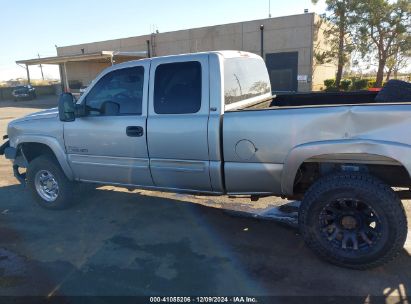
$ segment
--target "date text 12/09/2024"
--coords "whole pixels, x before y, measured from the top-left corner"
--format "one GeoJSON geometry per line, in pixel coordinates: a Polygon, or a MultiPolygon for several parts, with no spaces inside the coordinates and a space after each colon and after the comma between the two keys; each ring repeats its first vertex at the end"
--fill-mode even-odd
{"type": "Polygon", "coordinates": [[[209,297],[211,296],[205,297],[198,296],[196,297],[150,297],[150,303],[258,303],[257,298],[253,297],[236,296],[230,297],[209,297]]]}

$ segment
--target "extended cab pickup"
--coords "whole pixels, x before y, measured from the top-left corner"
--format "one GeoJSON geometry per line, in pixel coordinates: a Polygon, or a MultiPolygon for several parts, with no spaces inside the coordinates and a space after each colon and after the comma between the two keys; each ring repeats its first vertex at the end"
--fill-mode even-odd
{"type": "Polygon", "coordinates": [[[92,83],[77,102],[68,92],[60,96],[59,109],[52,109],[29,115],[11,122],[8,127],[8,140],[0,149],[0,153],[12,160],[16,177],[26,184],[40,205],[52,209],[59,209],[70,205],[75,182],[87,182],[172,191],[219,195],[249,195],[254,197],[273,195],[302,200],[299,215],[299,225],[306,243],[321,256],[338,265],[360,269],[377,266],[390,260],[402,249],[407,236],[407,219],[399,196],[391,187],[409,187],[411,167],[411,106],[405,103],[369,103],[376,95],[368,95],[364,103],[323,105],[281,105],[271,93],[269,76],[262,57],[249,53],[234,51],[221,51],[145,59],[118,64],[104,70],[92,83]]]}

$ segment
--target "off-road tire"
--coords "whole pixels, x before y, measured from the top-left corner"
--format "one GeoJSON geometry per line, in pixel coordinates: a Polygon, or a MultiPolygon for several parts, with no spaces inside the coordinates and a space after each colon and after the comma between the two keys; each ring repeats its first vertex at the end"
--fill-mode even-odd
{"type": "Polygon", "coordinates": [[[338,173],[321,178],[309,188],[304,197],[299,212],[299,228],[306,244],[322,258],[336,265],[348,268],[363,270],[380,266],[394,259],[403,248],[407,235],[407,218],[401,201],[393,190],[387,185],[378,179],[368,174],[352,173],[338,173]],[[327,246],[327,239],[324,235],[324,230],[320,229],[320,215],[327,201],[344,199],[349,196],[353,199],[365,201],[381,219],[381,224],[383,231],[375,246],[366,251],[353,250],[349,253],[346,248],[336,248],[331,243],[327,246]]]}
{"type": "Polygon", "coordinates": [[[41,207],[52,210],[58,210],[65,209],[71,206],[74,202],[73,195],[75,184],[68,180],[57,161],[53,156],[46,155],[42,155],[32,160],[29,164],[27,171],[27,184],[29,189],[36,201],[41,207]],[[36,189],[35,181],[35,177],[37,173],[42,170],[46,170],[50,172],[54,177],[58,184],[59,189],[57,198],[52,202],[47,201],[41,197],[36,189]]]}

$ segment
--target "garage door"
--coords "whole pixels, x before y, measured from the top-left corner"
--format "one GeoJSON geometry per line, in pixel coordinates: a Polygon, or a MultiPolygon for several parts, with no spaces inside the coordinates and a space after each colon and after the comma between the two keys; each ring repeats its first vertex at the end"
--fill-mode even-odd
{"type": "Polygon", "coordinates": [[[297,75],[298,71],[298,52],[282,52],[280,53],[272,53],[266,54],[266,62],[267,68],[269,72],[272,90],[274,92],[296,92],[298,89],[297,75]]]}

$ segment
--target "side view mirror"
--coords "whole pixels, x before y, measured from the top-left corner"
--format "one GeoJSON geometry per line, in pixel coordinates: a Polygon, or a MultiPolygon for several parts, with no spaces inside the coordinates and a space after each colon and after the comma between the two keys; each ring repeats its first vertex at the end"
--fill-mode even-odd
{"type": "Polygon", "coordinates": [[[60,121],[66,122],[70,122],[75,120],[75,111],[76,113],[75,106],[75,100],[72,94],[70,93],[62,93],[60,96],[58,105],[59,113],[59,117],[60,121]]]}

